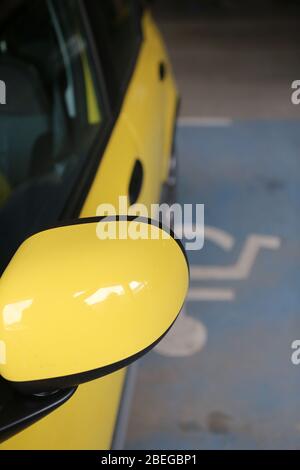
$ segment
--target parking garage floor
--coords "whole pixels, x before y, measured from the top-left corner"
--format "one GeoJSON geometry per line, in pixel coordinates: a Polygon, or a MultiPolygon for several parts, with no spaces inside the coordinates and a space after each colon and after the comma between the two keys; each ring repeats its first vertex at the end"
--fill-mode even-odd
{"type": "Polygon", "coordinates": [[[262,35],[252,34],[258,27],[262,34],[261,20],[246,22],[244,27],[233,28],[224,21],[219,30],[213,21],[211,27],[200,19],[193,23],[174,18],[169,21],[162,19],[162,28],[171,52],[183,99],[183,105],[176,136],[179,161],[179,203],[205,203],[206,243],[201,251],[188,253],[191,266],[191,287],[184,311],[173,330],[158,348],[140,361],[126,443],[126,447],[132,449],[235,449],[300,448],[300,366],[293,365],[291,343],[300,337],[300,196],[300,108],[290,103],[290,82],[300,77],[300,41],[296,42],[296,24],[288,28],[286,19],[275,21],[262,35]],[[213,89],[222,83],[222,76],[226,91],[223,96],[220,90],[213,95],[213,89]],[[244,95],[247,91],[247,76],[251,84],[250,95],[244,95]],[[275,31],[283,40],[271,41],[275,31]],[[194,61],[195,67],[186,76],[186,70],[194,61]],[[224,70],[225,61],[229,64],[229,72],[224,70]],[[220,56],[219,45],[224,51],[220,56]]]}

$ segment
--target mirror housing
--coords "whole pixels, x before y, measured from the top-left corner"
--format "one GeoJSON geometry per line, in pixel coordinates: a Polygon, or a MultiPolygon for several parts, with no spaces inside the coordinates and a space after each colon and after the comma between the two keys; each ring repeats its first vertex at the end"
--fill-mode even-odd
{"type": "Polygon", "coordinates": [[[174,322],[182,307],[189,285],[189,268],[182,245],[155,222],[140,218],[123,216],[116,219],[108,218],[81,219],[74,224],[56,227],[33,235],[22,244],[11,261],[0,280],[0,374],[21,392],[35,394],[70,387],[106,375],[126,366],[143,355],[159,342],[174,322]],[[109,233],[117,232],[117,238],[99,239],[99,233],[105,230],[109,233]],[[139,234],[149,233],[147,238],[122,238],[124,233],[139,234]]]}

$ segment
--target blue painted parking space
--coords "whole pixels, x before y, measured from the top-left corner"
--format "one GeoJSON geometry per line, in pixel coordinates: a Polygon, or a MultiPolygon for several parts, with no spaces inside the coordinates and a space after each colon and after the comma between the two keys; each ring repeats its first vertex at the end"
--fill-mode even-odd
{"type": "Polygon", "coordinates": [[[205,224],[207,228],[205,244],[201,251],[188,253],[191,266],[191,290],[181,322],[168,344],[145,357],[140,363],[126,445],[127,448],[156,449],[221,449],[300,448],[300,367],[291,363],[291,342],[300,338],[300,149],[300,120],[275,121],[244,121],[212,126],[179,126],[177,134],[177,148],[179,156],[179,203],[205,203],[205,224]]]}

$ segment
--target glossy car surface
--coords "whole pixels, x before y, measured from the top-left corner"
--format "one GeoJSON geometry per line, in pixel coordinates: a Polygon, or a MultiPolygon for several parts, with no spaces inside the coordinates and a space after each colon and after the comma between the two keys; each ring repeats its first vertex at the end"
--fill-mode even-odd
{"type": "MultiPolygon", "coordinates": [[[[104,202],[118,206],[119,195],[127,195],[131,204],[142,202],[148,206],[160,200],[162,188],[168,177],[177,103],[177,93],[170,65],[162,40],[149,11],[137,1],[90,0],[80,1],[33,0],[5,2],[0,15],[0,79],[5,81],[7,88],[7,104],[0,107],[0,124],[3,131],[0,159],[0,268],[2,273],[19,245],[30,235],[60,221],[96,215],[98,205],[104,202]]],[[[64,404],[45,417],[1,444],[0,449],[104,449],[112,447],[127,369],[122,369],[107,376],[81,385],[64,404]]]]}

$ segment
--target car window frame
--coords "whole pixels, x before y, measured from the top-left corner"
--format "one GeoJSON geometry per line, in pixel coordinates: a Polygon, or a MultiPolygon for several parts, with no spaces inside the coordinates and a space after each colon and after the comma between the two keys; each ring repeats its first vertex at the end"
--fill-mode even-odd
{"type": "MultiPolygon", "coordinates": [[[[103,75],[107,84],[108,96],[113,113],[118,115],[122,106],[132,75],[134,71],[141,47],[144,39],[143,35],[142,22],[143,11],[141,8],[140,0],[130,0],[132,9],[133,20],[133,24],[136,34],[136,40],[135,49],[132,54],[124,75],[121,82],[116,84],[112,83],[111,80],[107,80],[106,74],[113,77],[113,82],[116,78],[114,68],[113,69],[111,58],[107,56],[107,52],[102,50],[100,46],[97,43],[97,39],[94,34],[92,20],[90,22],[90,26],[94,39],[97,54],[99,58],[103,72],[103,75]],[[107,70],[107,72],[103,71],[107,70]]],[[[88,19],[92,16],[93,12],[90,11],[90,7],[88,3],[93,0],[84,0],[86,12],[88,19]]]]}
{"type": "Polygon", "coordinates": [[[95,175],[100,163],[114,126],[114,118],[108,96],[107,88],[98,54],[89,20],[83,0],[76,0],[81,17],[83,30],[89,52],[90,62],[93,69],[92,72],[95,79],[96,87],[96,96],[100,91],[105,110],[105,121],[96,133],[92,143],[90,147],[79,176],[73,183],[69,196],[66,201],[62,212],[59,218],[58,222],[78,218],[94,179],[95,175]]]}
{"type": "MultiPolygon", "coordinates": [[[[86,150],[86,154],[79,165],[75,176],[66,192],[65,196],[61,202],[62,208],[56,218],[51,220],[51,226],[55,221],[58,222],[79,218],[82,209],[92,185],[111,135],[122,108],[123,104],[140,52],[143,43],[142,24],[142,10],[140,9],[138,0],[133,0],[134,13],[139,37],[135,53],[132,57],[124,83],[121,98],[117,108],[113,109],[111,105],[102,66],[92,29],[85,6],[85,0],[75,0],[81,19],[83,36],[86,42],[95,85],[95,91],[99,101],[103,103],[105,114],[105,118],[100,128],[95,131],[92,141],[86,150]]],[[[34,233],[34,227],[29,228],[28,233],[34,233]]]]}
{"type": "Polygon", "coordinates": [[[115,107],[112,105],[108,89],[108,85],[103,72],[103,64],[95,40],[87,9],[85,4],[85,0],[77,0],[82,19],[83,28],[86,35],[87,44],[94,69],[93,71],[97,82],[98,88],[100,86],[107,108],[107,123],[102,127],[101,132],[97,133],[95,137],[94,142],[85,161],[85,165],[81,174],[77,181],[75,181],[73,188],[60,217],[59,221],[78,218],[79,216],[95,177],[111,135],[121,111],[128,88],[132,78],[144,39],[142,27],[142,18],[144,10],[140,8],[140,2],[137,0],[133,0],[134,13],[139,41],[136,49],[128,68],[126,76],[122,85],[122,91],[120,99],[115,107]]]}

